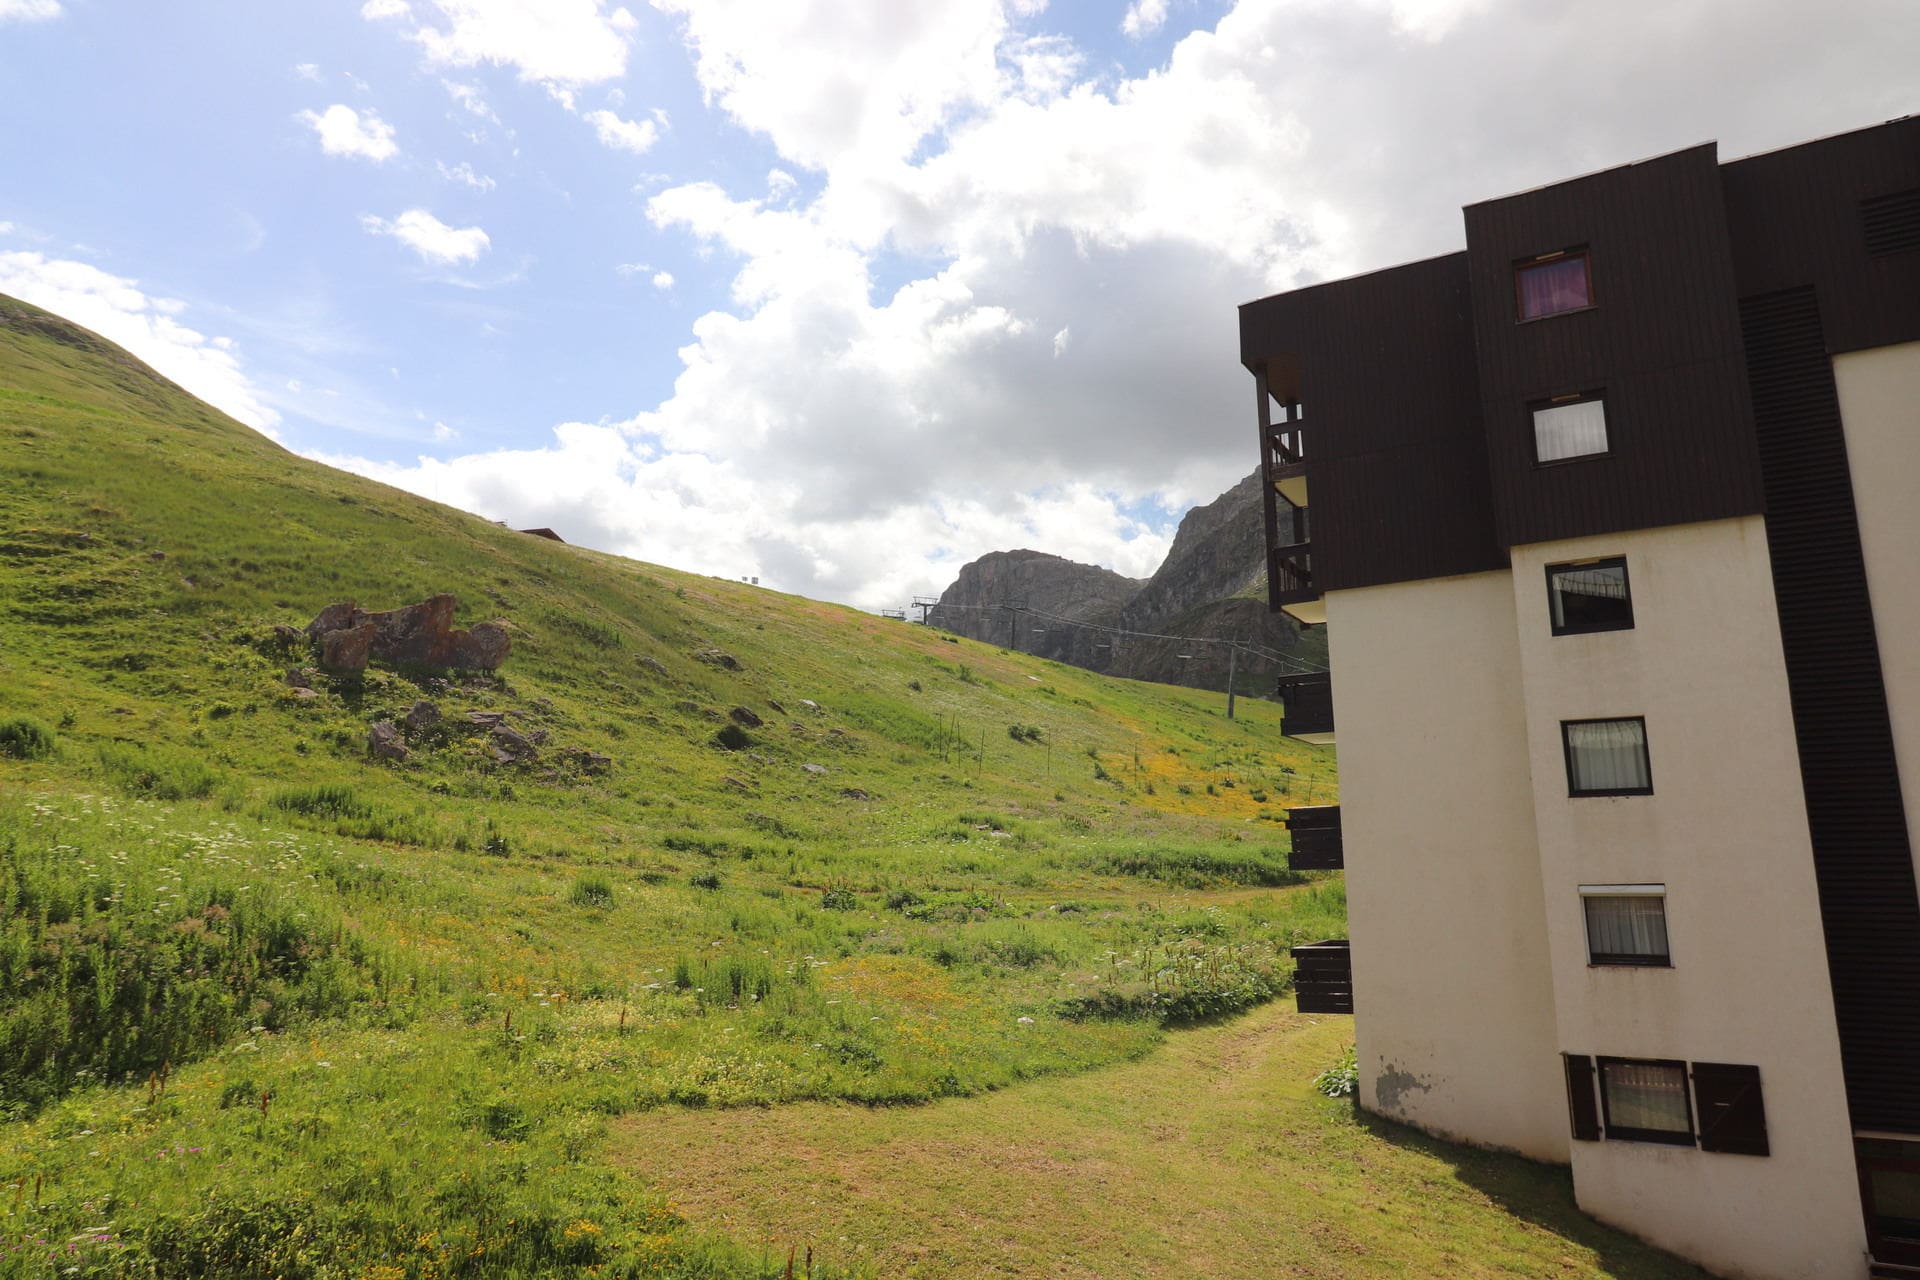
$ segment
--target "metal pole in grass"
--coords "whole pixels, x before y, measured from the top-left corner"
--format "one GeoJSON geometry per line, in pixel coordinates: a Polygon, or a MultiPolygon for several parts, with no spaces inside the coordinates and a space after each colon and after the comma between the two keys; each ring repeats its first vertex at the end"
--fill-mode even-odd
{"type": "Polygon", "coordinates": [[[1230,661],[1227,694],[1226,717],[1231,721],[1235,716],[1235,689],[1234,684],[1236,672],[1238,645],[1229,645],[1230,661]]]}
{"type": "Polygon", "coordinates": [[[978,759],[978,764],[976,773],[978,778],[983,776],[985,749],[986,741],[986,729],[983,727],[978,759]]]}

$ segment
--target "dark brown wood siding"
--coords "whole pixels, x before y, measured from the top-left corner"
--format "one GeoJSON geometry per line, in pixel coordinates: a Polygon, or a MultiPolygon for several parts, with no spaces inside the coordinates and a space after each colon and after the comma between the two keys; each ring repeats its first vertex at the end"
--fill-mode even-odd
{"type": "Polygon", "coordinates": [[[1302,403],[1309,444],[1307,469],[1315,583],[1323,591],[1505,568],[1506,555],[1494,541],[1485,453],[1478,418],[1466,255],[1460,253],[1250,303],[1240,309],[1242,358],[1249,369],[1266,368],[1275,395],[1302,403]]]}
{"type": "Polygon", "coordinates": [[[1849,1105],[1854,1127],[1920,1133],[1920,906],[1834,378],[1814,288],[1806,287],[1742,300],[1746,345],[1768,494],[1767,532],[1849,1105]]]}
{"type": "Polygon", "coordinates": [[[1734,271],[1715,150],[1707,145],[1466,209],[1479,382],[1497,533],[1503,546],[1759,513],[1763,497],[1743,363],[1734,271]],[[1595,391],[1605,394],[1609,453],[1602,457],[1536,465],[1530,405],[1558,395],[1595,391]],[[1526,322],[1516,319],[1515,263],[1576,246],[1590,253],[1594,305],[1590,309],[1526,322]]]}
{"type": "Polygon", "coordinates": [[[1740,296],[1751,296],[1811,285],[1819,302],[1828,352],[1839,353],[1920,339],[1920,250],[1872,253],[1868,243],[1868,204],[1920,187],[1920,116],[1731,163],[1721,170],[1740,296]]]}

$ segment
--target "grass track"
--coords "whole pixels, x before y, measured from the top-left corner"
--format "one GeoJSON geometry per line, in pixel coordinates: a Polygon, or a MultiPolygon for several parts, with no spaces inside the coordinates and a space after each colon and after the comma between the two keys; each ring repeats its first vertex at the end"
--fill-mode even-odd
{"type": "Polygon", "coordinates": [[[814,1103],[765,1111],[658,1111],[628,1117],[614,1135],[629,1167],[678,1171],[661,1187],[691,1221],[783,1256],[792,1243],[870,1265],[886,1277],[1011,1276],[1082,1280],[1128,1277],[1617,1277],[1644,1280],[1705,1274],[1592,1222],[1575,1209],[1565,1172],[1521,1159],[1439,1143],[1312,1093],[1308,1081],[1351,1040],[1352,1019],[1301,1016],[1283,1002],[1220,1025],[1182,1032],[1143,1061],[929,1107],[875,1109],[814,1103]]]}

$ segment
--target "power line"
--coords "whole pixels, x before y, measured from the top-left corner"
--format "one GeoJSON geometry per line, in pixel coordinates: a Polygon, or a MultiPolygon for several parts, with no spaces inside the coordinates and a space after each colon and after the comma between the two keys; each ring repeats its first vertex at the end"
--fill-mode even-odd
{"type": "Polygon", "coordinates": [[[1289,674],[1326,674],[1327,668],[1310,666],[1297,659],[1252,641],[1234,640],[1205,636],[1190,636],[1140,631],[1058,615],[1026,604],[1023,596],[1017,603],[1007,602],[991,605],[970,605],[939,602],[932,606],[931,613],[943,610],[961,610],[984,613],[994,613],[1004,609],[1015,609],[1015,619],[1021,613],[1106,634],[1118,638],[1152,639],[1186,643],[1200,643],[1222,645],[1293,669],[1289,674]]]}

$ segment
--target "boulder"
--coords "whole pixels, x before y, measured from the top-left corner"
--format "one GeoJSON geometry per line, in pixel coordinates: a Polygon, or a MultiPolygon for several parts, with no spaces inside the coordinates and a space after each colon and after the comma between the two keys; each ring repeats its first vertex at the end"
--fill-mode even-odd
{"type": "Polygon", "coordinates": [[[284,678],[285,684],[291,688],[298,688],[311,689],[311,675],[308,669],[302,668],[291,668],[286,671],[284,678]]]}
{"type": "Polygon", "coordinates": [[[525,762],[537,758],[538,752],[536,744],[526,737],[503,724],[496,724],[488,737],[494,759],[501,764],[525,762]]]}
{"type": "Polygon", "coordinates": [[[300,629],[286,624],[276,624],[272,629],[272,633],[276,642],[283,647],[291,647],[300,643],[305,637],[300,629]]]}
{"type": "Polygon", "coordinates": [[[302,686],[297,686],[288,689],[288,695],[299,701],[309,701],[317,699],[321,696],[316,690],[302,686]]]}
{"type": "Polygon", "coordinates": [[[798,704],[810,710],[817,712],[820,708],[818,703],[810,699],[800,699],[798,704]]]}
{"type": "Polygon", "coordinates": [[[864,801],[871,799],[870,793],[860,788],[844,788],[840,794],[844,797],[855,800],[864,801]]]}
{"type": "Polygon", "coordinates": [[[441,716],[438,706],[429,700],[421,699],[414,702],[404,717],[402,723],[410,736],[431,728],[439,723],[441,716]]]}
{"type": "Polygon", "coordinates": [[[764,722],[758,715],[748,708],[743,706],[736,706],[731,709],[728,714],[733,721],[747,728],[761,728],[764,722]]]}
{"type": "Polygon", "coordinates": [[[801,768],[808,774],[817,775],[824,775],[829,771],[827,767],[819,764],[810,762],[802,764],[801,768]]]}
{"type": "Polygon", "coordinates": [[[639,659],[639,664],[662,677],[668,676],[669,672],[665,665],[655,658],[651,657],[643,657],[639,659]]]}
{"type": "Polygon", "coordinates": [[[465,713],[465,719],[469,724],[489,728],[503,724],[507,713],[503,711],[489,710],[470,710],[465,713]]]}
{"type": "Polygon", "coordinates": [[[592,775],[604,774],[611,766],[613,762],[611,757],[605,754],[584,749],[577,748],[567,752],[568,756],[582,773],[592,775]]]}
{"type": "Polygon", "coordinates": [[[693,656],[700,661],[726,670],[735,671],[742,669],[742,665],[734,656],[715,647],[708,647],[696,650],[693,656]]]}
{"type": "MultiPolygon", "coordinates": [[[[497,668],[510,651],[510,640],[504,626],[486,621],[467,631],[451,626],[458,600],[450,594],[439,594],[422,603],[382,612],[366,612],[352,602],[333,603],[322,610],[306,628],[307,637],[320,643],[324,654],[333,636],[343,632],[359,634],[362,628],[372,627],[366,646],[369,656],[391,664],[490,670],[497,668]]],[[[365,661],[356,666],[339,669],[363,669],[365,661]]]]}
{"type": "Polygon", "coordinates": [[[369,727],[368,748],[370,754],[377,758],[395,761],[404,761],[409,753],[397,727],[390,721],[377,721],[369,727]]]}
{"type": "Polygon", "coordinates": [[[320,635],[320,661],[323,666],[334,671],[362,671],[368,664],[376,629],[372,623],[363,623],[357,626],[332,630],[320,635]]]}

